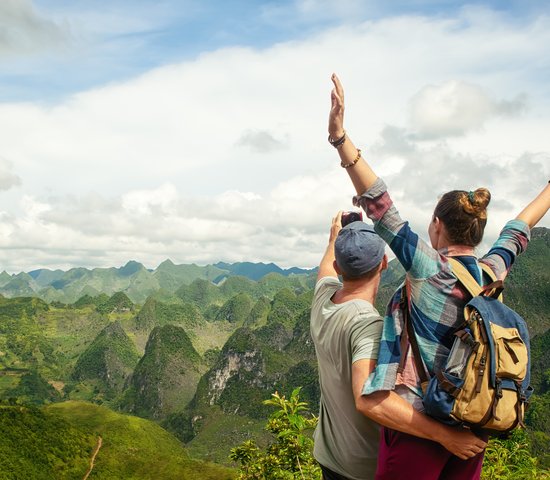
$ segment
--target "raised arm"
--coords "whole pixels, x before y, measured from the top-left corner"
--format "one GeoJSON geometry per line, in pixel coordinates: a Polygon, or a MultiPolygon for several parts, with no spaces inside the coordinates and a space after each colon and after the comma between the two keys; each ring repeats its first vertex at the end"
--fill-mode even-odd
{"type": "Polygon", "coordinates": [[[340,210],[333,219],[329,236],[329,241],[324,255],[320,263],[317,277],[317,281],[325,277],[338,277],[337,273],[334,267],[335,256],[334,245],[339,232],[342,228],[341,221],[342,212],[340,210]]]}
{"type": "Polygon", "coordinates": [[[518,215],[515,219],[521,220],[528,224],[529,228],[533,228],[544,216],[550,208],[550,181],[545,187],[518,215]]]}
{"type": "Polygon", "coordinates": [[[330,141],[338,143],[344,138],[343,143],[336,147],[340,157],[342,166],[350,166],[346,168],[358,195],[364,193],[378,178],[372,169],[360,155],[359,151],[352,142],[350,137],[344,129],[343,122],[345,105],[344,104],[344,93],[342,85],[336,74],[332,74],[331,79],[334,85],[331,95],[331,108],[329,116],[329,125],[328,132],[330,141]]]}

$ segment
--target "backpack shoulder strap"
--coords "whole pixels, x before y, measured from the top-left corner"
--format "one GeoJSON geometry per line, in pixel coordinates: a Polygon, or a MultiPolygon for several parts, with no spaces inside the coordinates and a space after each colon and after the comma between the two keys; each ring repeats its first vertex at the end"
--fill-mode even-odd
{"type": "Polygon", "coordinates": [[[461,263],[457,260],[451,257],[447,257],[448,260],[451,267],[452,272],[473,297],[480,295],[483,289],[482,288],[468,271],[466,267],[461,263]]]}
{"type": "Polygon", "coordinates": [[[502,281],[496,280],[496,275],[489,266],[481,262],[479,264],[483,271],[488,275],[492,282],[488,285],[484,286],[480,286],[462,263],[451,257],[447,257],[453,273],[460,282],[468,291],[473,297],[483,294],[484,295],[496,298],[502,302],[503,300],[502,295],[503,285],[502,281]]]}

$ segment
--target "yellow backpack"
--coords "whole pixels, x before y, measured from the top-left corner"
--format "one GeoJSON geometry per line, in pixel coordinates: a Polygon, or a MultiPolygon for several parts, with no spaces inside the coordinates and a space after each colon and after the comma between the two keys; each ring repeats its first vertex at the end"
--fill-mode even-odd
{"type": "Polygon", "coordinates": [[[490,434],[504,434],[523,424],[525,405],[532,392],[530,385],[530,356],[528,331],[525,321],[514,311],[499,301],[503,287],[501,280],[496,282],[493,272],[486,266],[480,264],[494,281],[489,286],[481,287],[462,264],[455,259],[449,258],[453,273],[473,297],[464,308],[464,322],[454,333],[455,338],[444,368],[429,378],[422,362],[417,361],[418,349],[411,322],[407,320],[408,312],[404,312],[415,363],[423,384],[424,395],[423,402],[427,414],[447,424],[462,424],[474,430],[482,430],[490,434]]]}

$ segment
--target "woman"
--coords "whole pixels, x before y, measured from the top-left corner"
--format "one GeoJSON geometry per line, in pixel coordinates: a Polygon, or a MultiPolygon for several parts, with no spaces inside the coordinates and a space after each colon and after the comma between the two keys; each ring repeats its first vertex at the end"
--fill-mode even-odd
{"type": "MultiPolygon", "coordinates": [[[[417,336],[422,359],[430,374],[441,368],[447,359],[452,340],[450,334],[463,320],[463,308],[469,296],[452,274],[447,257],[453,257],[462,263],[480,284],[490,283],[479,267],[479,261],[487,264],[498,279],[504,279],[518,254],[524,251],[529,239],[530,230],[545,214],[550,206],[550,188],[549,184],[514,220],[508,222],[488,254],[478,260],[473,250],[482,240],[490,197],[488,190],[480,188],[473,192],[453,191],[443,195],[436,206],[428,230],[431,246],[422,241],[400,217],[387,191],[385,183],[378,178],[344,130],[344,92],[337,75],[332,75],[334,86],[331,95],[331,109],[329,119],[329,141],[338,151],[342,167],[346,169],[357,192],[354,204],[362,207],[374,223],[376,231],[387,243],[405,269],[411,286],[411,320],[417,336]]],[[[410,349],[407,345],[400,345],[403,324],[399,303],[401,292],[400,288],[391,300],[386,313],[377,367],[366,382],[360,396],[356,396],[357,406],[361,411],[382,425],[377,475],[377,479],[476,479],[480,476],[483,452],[465,460],[453,455],[436,442],[408,434],[415,432],[411,427],[422,408],[422,391],[410,349]],[[401,350],[405,350],[401,366],[401,350]]]]}

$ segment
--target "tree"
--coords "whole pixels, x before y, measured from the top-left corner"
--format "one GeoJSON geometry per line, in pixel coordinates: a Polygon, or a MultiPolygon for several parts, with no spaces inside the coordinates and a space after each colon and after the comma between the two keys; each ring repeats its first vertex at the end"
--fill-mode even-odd
{"type": "Polygon", "coordinates": [[[264,449],[259,448],[253,440],[247,440],[237,447],[231,450],[230,459],[240,464],[237,480],[262,480],[266,478],[276,480],[316,480],[321,478],[321,471],[312,454],[313,446],[313,440],[307,433],[315,428],[318,420],[316,416],[303,415],[307,410],[307,403],[299,400],[300,387],[294,389],[289,399],[277,392],[272,394],[272,398],[262,403],[278,408],[270,417],[265,428],[274,435],[274,440],[264,449]]]}

